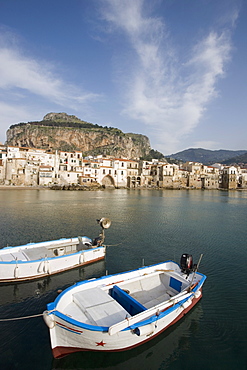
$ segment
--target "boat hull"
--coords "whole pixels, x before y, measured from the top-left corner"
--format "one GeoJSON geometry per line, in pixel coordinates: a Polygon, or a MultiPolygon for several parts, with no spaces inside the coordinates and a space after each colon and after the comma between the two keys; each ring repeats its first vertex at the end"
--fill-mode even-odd
{"type": "Polygon", "coordinates": [[[43,316],[46,323],[49,328],[52,352],[55,358],[59,358],[71,353],[81,351],[97,351],[106,352],[125,351],[143,344],[152,339],[184,317],[196,304],[202,298],[202,289],[206,276],[193,270],[188,274],[183,271],[178,264],[172,261],[167,261],[162,263],[114,275],[110,275],[79,282],[63,291],[53,302],[48,304],[43,316]]]}
{"type": "Polygon", "coordinates": [[[8,262],[0,261],[0,283],[13,283],[24,281],[32,280],[42,278],[59,273],[82,266],[99,261],[105,258],[106,248],[103,246],[94,248],[66,255],[58,256],[54,258],[43,258],[38,260],[30,261],[23,261],[17,260],[8,262]]]}
{"type": "Polygon", "coordinates": [[[157,336],[184,317],[196,304],[202,297],[201,288],[193,298],[184,303],[184,308],[182,304],[177,304],[167,309],[167,314],[159,318],[153,323],[142,326],[140,335],[138,336],[135,329],[131,327],[114,335],[110,336],[107,331],[103,332],[92,331],[77,327],[59,318],[55,318],[55,326],[50,330],[53,358],[60,358],[72,353],[82,351],[90,351],[113,352],[129,350],[145,343],[157,336]],[[66,335],[65,337],[64,331],[66,331],[66,335]]]}
{"type": "MultiPolygon", "coordinates": [[[[131,338],[133,334],[129,333],[123,340],[125,344],[124,348],[118,346],[116,349],[115,343],[116,339],[115,337],[113,343],[110,344],[112,348],[108,348],[106,347],[109,342],[109,337],[108,333],[104,333],[103,339],[99,343],[99,341],[96,342],[96,338],[91,338],[95,339],[94,343],[92,340],[91,346],[87,348],[78,346],[79,342],[77,339],[77,347],[61,346],[57,346],[52,349],[52,353],[54,358],[61,358],[75,352],[90,351],[113,352],[117,352],[126,351],[141,345],[149,341],[159,335],[171,326],[183,318],[196,304],[202,297],[201,293],[200,296],[194,298],[189,306],[173,317],[168,318],[159,323],[159,328],[150,334],[146,334],[141,340],[132,340],[132,343],[130,345],[131,338]],[[97,346],[95,349],[95,345],[97,346]]],[[[99,336],[97,339],[99,340],[99,336]]]]}

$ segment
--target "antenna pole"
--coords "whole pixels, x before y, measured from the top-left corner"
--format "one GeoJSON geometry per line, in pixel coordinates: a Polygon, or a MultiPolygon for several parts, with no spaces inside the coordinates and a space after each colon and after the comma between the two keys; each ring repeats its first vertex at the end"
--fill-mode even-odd
{"type": "Polygon", "coordinates": [[[189,288],[190,288],[193,283],[194,277],[196,273],[198,270],[201,260],[203,256],[203,254],[201,254],[195,270],[194,271],[191,282],[189,288]]]}

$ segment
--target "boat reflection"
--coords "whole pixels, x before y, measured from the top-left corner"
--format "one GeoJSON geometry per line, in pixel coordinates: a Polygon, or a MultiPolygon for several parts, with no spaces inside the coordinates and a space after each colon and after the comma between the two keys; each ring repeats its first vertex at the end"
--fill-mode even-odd
{"type": "Polygon", "coordinates": [[[35,362],[35,370],[51,369],[52,355],[50,350],[49,339],[47,329],[43,319],[42,314],[48,302],[55,299],[59,290],[63,290],[75,283],[82,280],[101,276],[105,274],[105,261],[100,261],[90,265],[72,270],[46,278],[24,283],[0,285],[0,339],[1,369],[12,369],[25,370],[32,369],[35,362]],[[21,317],[26,319],[16,320],[21,317]]]}
{"type": "MultiPolygon", "coordinates": [[[[105,274],[105,261],[100,261],[90,265],[89,265],[68,271],[55,275],[39,279],[34,281],[13,283],[8,285],[4,284],[0,285],[0,290],[1,302],[0,311],[2,306],[14,303],[20,303],[28,299],[38,298],[42,299],[43,295],[57,294],[58,290],[63,290],[69,286],[77,282],[85,279],[89,279],[93,277],[99,277],[105,274]]],[[[45,301],[47,301],[45,296],[45,301]]]]}

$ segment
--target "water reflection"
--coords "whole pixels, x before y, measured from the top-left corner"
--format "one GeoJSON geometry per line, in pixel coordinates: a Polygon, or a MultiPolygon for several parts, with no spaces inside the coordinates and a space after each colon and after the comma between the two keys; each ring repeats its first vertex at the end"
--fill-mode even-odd
{"type": "Polygon", "coordinates": [[[63,290],[75,283],[82,280],[94,277],[99,277],[105,274],[105,261],[99,261],[99,262],[55,275],[47,278],[25,283],[2,285],[0,288],[1,303],[0,308],[0,356],[2,369],[33,370],[39,370],[50,369],[50,364],[52,360],[52,355],[50,347],[49,333],[41,315],[43,311],[46,310],[47,303],[54,301],[58,294],[58,290],[63,290]],[[4,321],[4,319],[23,317],[29,317],[29,318],[22,320],[4,321]],[[35,315],[40,315],[37,317],[31,317],[35,315]]]}
{"type": "Polygon", "coordinates": [[[111,274],[141,267],[143,259],[147,265],[171,259],[178,262],[182,253],[191,253],[197,263],[200,253],[204,254],[199,270],[208,276],[203,293],[203,298],[193,311],[182,321],[154,340],[140,347],[127,352],[107,354],[99,353],[77,353],[60,360],[53,361],[50,345],[48,330],[41,317],[23,321],[0,322],[0,352],[1,368],[15,370],[46,370],[63,368],[74,369],[161,369],[178,370],[192,367],[194,363],[198,369],[220,369],[229,370],[246,368],[246,331],[244,324],[247,302],[245,290],[246,267],[245,269],[247,229],[246,225],[247,207],[247,192],[192,191],[126,190],[90,192],[66,192],[26,190],[0,190],[0,247],[24,244],[31,240],[35,242],[84,235],[91,237],[98,234],[98,227],[95,221],[102,216],[109,217],[113,224],[106,234],[107,253],[106,261],[56,275],[46,279],[16,285],[0,286],[0,318],[24,316],[42,313],[46,308],[46,304],[53,301],[57,296],[58,289],[63,289],[80,280],[104,275],[106,270],[111,274]]]}
{"type": "Polygon", "coordinates": [[[1,300],[0,313],[4,308],[1,306],[10,304],[23,302],[28,299],[38,298],[40,299],[44,296],[50,295],[52,293],[62,289],[63,290],[69,286],[74,284],[79,281],[89,279],[93,277],[99,277],[105,274],[105,261],[100,261],[83,267],[79,267],[75,269],[69,271],[28,282],[11,283],[5,284],[0,285],[0,294],[1,300]]]}

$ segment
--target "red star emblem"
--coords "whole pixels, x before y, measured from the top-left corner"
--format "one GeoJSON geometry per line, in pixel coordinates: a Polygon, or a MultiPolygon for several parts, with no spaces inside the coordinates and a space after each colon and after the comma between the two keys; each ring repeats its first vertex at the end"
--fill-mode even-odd
{"type": "Polygon", "coordinates": [[[102,346],[103,348],[106,343],[103,342],[103,340],[100,342],[96,342],[97,347],[98,346],[102,346]]]}

